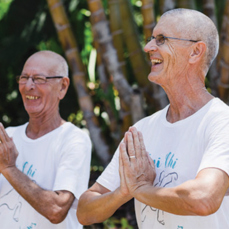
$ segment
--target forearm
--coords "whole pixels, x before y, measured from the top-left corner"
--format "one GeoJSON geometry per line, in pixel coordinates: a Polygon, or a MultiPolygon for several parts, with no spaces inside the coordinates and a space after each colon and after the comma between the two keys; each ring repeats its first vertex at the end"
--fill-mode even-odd
{"type": "Polygon", "coordinates": [[[165,188],[149,186],[143,186],[136,190],[135,194],[133,194],[135,198],[141,202],[153,207],[173,214],[182,215],[198,215],[202,216],[211,214],[217,211],[222,201],[222,194],[216,194],[212,195],[212,192],[208,190],[207,184],[200,183],[194,180],[190,180],[176,187],[170,188],[165,188]]]}
{"type": "Polygon", "coordinates": [[[42,189],[27,176],[20,171],[15,167],[9,167],[2,172],[4,176],[18,193],[38,212],[49,220],[53,223],[58,223],[62,221],[66,216],[68,209],[64,210],[62,209],[67,208],[69,207],[67,206],[63,206],[61,205],[61,201],[58,200],[58,193],[51,191],[42,189]]]}
{"type": "Polygon", "coordinates": [[[89,225],[95,223],[102,222],[104,221],[114,214],[114,213],[119,207],[125,203],[130,200],[130,196],[124,197],[119,191],[117,188],[114,192],[110,192],[102,194],[90,190],[90,189],[84,193],[80,198],[78,205],[77,216],[80,223],[84,225],[89,225]]]}

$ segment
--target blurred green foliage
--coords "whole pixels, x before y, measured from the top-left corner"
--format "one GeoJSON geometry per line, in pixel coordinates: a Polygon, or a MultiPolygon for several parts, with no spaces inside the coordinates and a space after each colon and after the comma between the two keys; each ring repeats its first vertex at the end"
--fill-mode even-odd
{"type": "MultiPolygon", "coordinates": [[[[16,81],[14,77],[20,73],[27,58],[36,51],[50,49],[64,56],[64,53],[59,42],[55,28],[51,18],[46,0],[0,0],[0,90],[0,96],[1,100],[0,107],[0,120],[6,127],[12,125],[20,125],[27,121],[28,117],[24,109],[16,81]]],[[[109,140],[109,122],[104,115],[106,111],[103,102],[106,100],[110,105],[118,122],[120,121],[115,96],[112,85],[109,88],[105,93],[100,86],[96,69],[92,64],[95,60],[93,45],[93,39],[90,20],[90,11],[88,10],[87,1],[83,0],[64,0],[63,3],[75,36],[85,69],[87,69],[90,62],[92,67],[89,69],[88,86],[94,103],[96,115],[99,120],[101,128],[109,140]]],[[[60,105],[60,111],[63,118],[72,122],[80,127],[85,128],[85,122],[83,119],[82,113],[79,109],[77,95],[71,83],[68,93],[60,105]]],[[[131,0],[133,16],[136,22],[136,27],[139,33],[139,38],[142,46],[144,46],[143,29],[143,18],[141,14],[141,0],[131,0]]],[[[221,25],[223,12],[225,4],[225,0],[215,1],[216,5],[216,11],[219,25],[221,25]]],[[[131,85],[136,84],[130,63],[128,59],[128,54],[126,51],[125,55],[127,63],[128,75],[128,80],[131,85]]],[[[160,11],[159,0],[154,0],[155,17],[160,16],[160,11]]],[[[103,0],[103,5],[108,18],[109,18],[108,4],[108,0],[103,0]]],[[[202,11],[202,1],[196,0],[196,6],[198,10],[202,11]]]]}

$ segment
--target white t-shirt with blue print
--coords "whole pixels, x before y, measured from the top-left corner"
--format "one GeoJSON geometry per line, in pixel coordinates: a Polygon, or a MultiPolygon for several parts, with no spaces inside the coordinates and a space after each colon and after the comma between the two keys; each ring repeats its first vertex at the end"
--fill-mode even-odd
{"type": "Polygon", "coordinates": [[[4,177],[3,175],[0,175],[0,229],[7,229],[82,229],[82,225],[77,221],[76,212],[77,203],[80,196],[88,187],[88,183],[90,170],[91,150],[91,143],[88,135],[73,124],[66,122],[61,126],[39,138],[34,140],[27,137],[25,133],[28,123],[18,127],[13,127],[7,128],[8,135],[12,137],[19,153],[16,163],[16,167],[42,188],[46,190],[66,190],[72,192],[76,198],[64,221],[58,224],[53,224],[40,214],[26,201],[19,195],[4,177]]]}
{"type": "MultiPolygon", "coordinates": [[[[141,120],[135,124],[136,128],[142,132],[146,149],[155,163],[156,171],[156,178],[154,182],[154,186],[165,187],[173,187],[181,184],[188,180],[194,179],[199,171],[205,168],[213,167],[218,168],[224,171],[229,175],[229,107],[220,100],[215,97],[203,107],[195,113],[187,118],[174,123],[170,123],[166,120],[166,116],[169,106],[154,114],[141,120]]],[[[218,211],[211,215],[202,217],[200,216],[180,216],[168,213],[150,206],[148,206],[135,200],[135,208],[139,229],[197,229],[216,229],[229,228],[229,197],[225,196],[221,205],[218,211]]],[[[119,153],[118,148],[112,160],[103,173],[96,181],[113,192],[120,184],[119,171],[118,173],[119,164],[118,159],[119,153]]]]}

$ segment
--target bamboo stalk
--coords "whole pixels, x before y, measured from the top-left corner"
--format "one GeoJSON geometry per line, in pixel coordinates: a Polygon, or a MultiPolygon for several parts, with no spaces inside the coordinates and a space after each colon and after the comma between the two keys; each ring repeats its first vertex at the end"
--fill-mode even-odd
{"type": "MultiPolygon", "coordinates": [[[[108,78],[106,68],[104,63],[102,59],[102,54],[100,49],[99,44],[95,39],[94,42],[94,47],[96,48],[97,52],[97,70],[100,82],[100,85],[102,89],[106,95],[109,93],[109,88],[111,87],[111,83],[108,78]]],[[[107,100],[104,100],[103,103],[105,107],[105,109],[109,117],[110,123],[109,127],[111,134],[111,136],[114,141],[116,146],[117,146],[120,141],[121,137],[120,129],[121,129],[119,124],[118,123],[113,110],[110,104],[107,100]]]]}
{"type": "MultiPolygon", "coordinates": [[[[113,45],[111,31],[110,33],[109,25],[104,12],[101,0],[88,0],[88,5],[91,12],[91,19],[93,32],[95,41],[96,39],[100,45],[102,55],[105,62],[110,75],[112,76],[113,82],[119,94],[120,99],[123,107],[124,107],[124,111],[129,111],[132,97],[133,95],[133,91],[131,87],[128,83],[123,74],[121,70],[119,61],[118,60],[117,53],[113,45]]],[[[138,104],[138,106],[142,106],[142,104],[138,104]]]]}
{"type": "Polygon", "coordinates": [[[161,13],[162,14],[167,11],[175,8],[176,2],[176,0],[162,0],[160,1],[161,3],[160,7],[161,13]]]}
{"type": "Polygon", "coordinates": [[[119,0],[108,0],[109,13],[109,17],[110,29],[112,34],[113,42],[115,49],[116,49],[119,62],[122,69],[123,75],[124,73],[125,78],[127,78],[127,74],[126,63],[124,56],[124,45],[125,47],[123,36],[122,24],[120,12],[119,7],[119,0]]]}
{"type": "Polygon", "coordinates": [[[114,84],[118,91],[121,99],[124,101],[127,107],[129,106],[130,98],[132,89],[131,88],[122,73],[120,67],[120,63],[118,62],[117,53],[113,45],[112,38],[109,27],[109,23],[106,19],[102,4],[100,0],[88,0],[88,5],[91,12],[91,16],[92,28],[94,36],[94,39],[99,43],[102,55],[103,55],[103,59],[105,62],[108,70],[113,79],[114,84]]]}
{"type": "MultiPolygon", "coordinates": [[[[219,95],[218,89],[219,73],[217,67],[217,60],[215,59],[212,64],[209,70],[209,77],[211,93],[212,95],[217,96],[219,95]]],[[[213,21],[217,28],[217,19],[215,13],[215,1],[213,0],[203,0],[203,13],[207,15],[213,21]]]]}
{"type": "Polygon", "coordinates": [[[144,88],[149,87],[150,83],[148,79],[148,75],[150,70],[150,68],[147,62],[146,57],[142,50],[142,48],[139,41],[139,36],[137,32],[136,25],[133,18],[131,5],[130,4],[128,0],[119,0],[120,9],[122,21],[122,25],[124,37],[125,39],[125,43],[127,47],[131,64],[133,69],[134,75],[135,76],[137,81],[140,88],[144,88]]]}
{"type": "Polygon", "coordinates": [[[59,39],[64,51],[70,67],[72,71],[73,83],[74,87],[76,90],[80,107],[83,112],[85,120],[86,120],[88,129],[89,129],[91,138],[96,151],[96,152],[104,165],[107,165],[110,159],[109,150],[108,146],[103,139],[101,135],[101,130],[97,119],[94,113],[93,108],[93,103],[86,86],[86,72],[83,65],[74,35],[73,34],[71,27],[61,0],[47,0],[48,5],[59,39]]]}
{"type": "Polygon", "coordinates": [[[218,64],[220,75],[220,79],[218,87],[219,91],[219,95],[222,100],[228,104],[229,104],[229,0],[226,1],[225,9],[224,13],[222,26],[220,40],[220,56],[218,64]]]}
{"type": "Polygon", "coordinates": [[[154,0],[142,0],[142,5],[141,10],[143,18],[143,29],[145,40],[145,42],[147,42],[147,38],[151,36],[152,34],[153,29],[156,23],[155,23],[154,6],[154,0]]]}
{"type": "MultiPolygon", "coordinates": [[[[108,0],[109,12],[110,12],[109,17],[110,28],[113,40],[113,43],[115,48],[117,52],[118,60],[119,61],[121,70],[126,79],[127,79],[127,75],[128,75],[126,67],[126,62],[124,56],[124,42],[122,24],[120,12],[119,7],[119,1],[117,0],[108,0]]],[[[122,121],[121,132],[122,137],[123,135],[128,128],[132,125],[132,119],[131,114],[130,107],[125,106],[125,104],[121,99],[120,104],[121,108],[120,113],[120,117],[122,121]]]]}
{"type": "MultiPolygon", "coordinates": [[[[143,17],[144,33],[145,39],[147,43],[147,38],[151,36],[152,35],[153,27],[155,26],[154,11],[154,7],[153,9],[154,3],[154,1],[152,0],[142,0],[142,7],[141,9],[143,17]]],[[[152,85],[153,93],[152,91],[154,101],[153,102],[156,109],[157,110],[164,108],[168,103],[168,101],[166,95],[164,91],[159,85],[153,84],[152,85]]],[[[151,64],[150,62],[149,60],[149,64],[151,64]]]]}
{"type": "Polygon", "coordinates": [[[194,9],[195,8],[195,4],[194,0],[177,0],[177,5],[179,8],[183,8],[194,9]]]}

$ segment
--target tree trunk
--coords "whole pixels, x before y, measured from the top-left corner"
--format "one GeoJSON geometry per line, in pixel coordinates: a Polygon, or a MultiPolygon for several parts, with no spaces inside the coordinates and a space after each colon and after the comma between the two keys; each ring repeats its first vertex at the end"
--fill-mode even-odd
{"type": "MultiPolygon", "coordinates": [[[[153,28],[155,25],[155,23],[153,3],[155,1],[151,0],[142,0],[142,10],[144,31],[144,34],[146,42],[147,42],[147,38],[151,36],[152,34],[153,28]]],[[[156,109],[157,110],[164,108],[168,103],[168,101],[166,95],[164,91],[159,85],[154,84],[152,85],[153,91],[153,96],[156,109]]],[[[149,65],[151,64],[149,60],[149,65]]]]}
{"type": "Polygon", "coordinates": [[[124,41],[123,34],[121,17],[119,7],[119,0],[108,0],[109,12],[109,19],[111,34],[112,32],[113,42],[114,46],[117,52],[119,62],[122,69],[122,71],[125,77],[127,78],[127,74],[126,63],[124,55],[125,51],[124,50],[124,45],[125,47],[124,41]]]}
{"type": "MultiPolygon", "coordinates": [[[[106,68],[103,60],[102,59],[102,54],[100,49],[99,44],[95,39],[94,41],[94,47],[96,48],[97,52],[97,70],[100,82],[100,85],[107,98],[109,94],[112,86],[112,84],[109,80],[107,74],[106,68]]],[[[117,121],[117,117],[116,117],[113,109],[112,108],[112,107],[107,99],[106,98],[103,102],[105,109],[109,117],[110,122],[109,129],[111,133],[112,134],[110,134],[115,143],[115,145],[116,147],[119,143],[121,138],[120,127],[120,126],[117,121]]]]}
{"type": "Polygon", "coordinates": [[[195,4],[194,0],[177,0],[177,6],[180,8],[182,8],[195,9],[195,4]]]}
{"type": "MultiPolygon", "coordinates": [[[[215,59],[212,64],[209,70],[209,76],[210,84],[211,94],[215,96],[218,96],[219,94],[218,89],[219,73],[217,67],[217,60],[215,59]]],[[[213,21],[217,28],[217,19],[215,13],[215,1],[213,0],[203,0],[203,13],[207,15],[213,21]]]]}
{"type": "Polygon", "coordinates": [[[55,27],[57,31],[60,42],[63,48],[70,67],[72,71],[73,79],[74,86],[78,95],[78,99],[80,107],[83,112],[85,120],[86,120],[88,129],[89,129],[91,138],[97,154],[104,165],[107,165],[110,159],[109,149],[103,139],[101,135],[101,130],[97,119],[94,113],[93,108],[93,103],[86,86],[86,75],[84,67],[82,63],[80,55],[71,27],[61,0],[47,0],[49,8],[55,27]]]}
{"type": "Polygon", "coordinates": [[[119,0],[120,9],[121,15],[123,32],[125,40],[125,43],[127,47],[131,64],[137,81],[139,86],[142,88],[148,87],[150,84],[147,77],[149,73],[150,69],[150,68],[147,62],[145,55],[142,50],[142,48],[139,41],[139,36],[137,32],[136,25],[133,18],[131,6],[128,0],[119,0]]]}
{"type": "MultiPolygon", "coordinates": [[[[127,75],[128,75],[126,67],[126,63],[124,55],[125,51],[124,50],[124,45],[123,33],[121,17],[119,7],[119,0],[108,0],[109,12],[109,17],[110,29],[112,34],[113,42],[115,48],[117,52],[118,60],[120,64],[121,70],[126,79],[127,79],[127,75]]],[[[120,104],[121,108],[120,113],[120,117],[122,121],[122,132],[121,136],[123,136],[124,132],[132,125],[132,120],[130,108],[129,105],[127,108],[121,99],[120,104]]]]}
{"type": "MultiPolygon", "coordinates": [[[[120,65],[118,61],[117,53],[113,45],[112,37],[109,28],[109,24],[106,18],[103,8],[101,0],[88,0],[88,5],[91,12],[91,17],[93,32],[95,40],[99,42],[103,57],[103,59],[106,63],[107,68],[109,72],[113,79],[114,84],[119,94],[120,99],[126,110],[129,110],[133,94],[133,90],[132,89],[125,78],[121,70],[120,65]]],[[[138,104],[138,106],[142,106],[142,104],[138,104]]],[[[132,120],[133,122],[136,120],[132,120]]]]}
{"type": "Polygon", "coordinates": [[[142,0],[142,5],[141,10],[143,18],[143,29],[145,40],[145,42],[147,42],[147,38],[151,36],[152,36],[152,32],[154,27],[156,23],[155,24],[154,7],[154,0],[142,0]]]}
{"type": "Polygon", "coordinates": [[[227,0],[226,3],[225,8],[222,25],[220,40],[220,50],[219,67],[220,79],[218,88],[219,90],[219,95],[222,100],[228,104],[229,104],[229,22],[228,24],[229,18],[229,0],[227,0]]]}
{"type": "Polygon", "coordinates": [[[162,14],[169,10],[174,9],[176,4],[176,0],[160,0],[160,8],[161,14],[162,14]]]}

